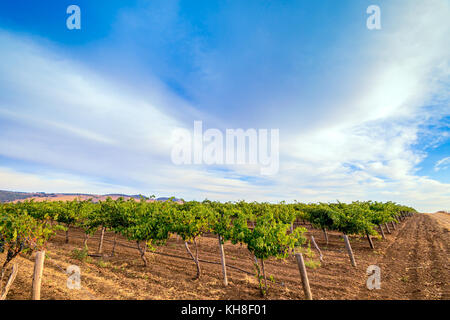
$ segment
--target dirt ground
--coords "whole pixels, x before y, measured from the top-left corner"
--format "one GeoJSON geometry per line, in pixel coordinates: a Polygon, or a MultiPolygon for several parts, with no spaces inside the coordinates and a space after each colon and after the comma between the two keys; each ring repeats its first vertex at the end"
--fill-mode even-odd
{"type": "Polygon", "coordinates": [[[437,220],[442,226],[445,229],[449,230],[450,228],[450,213],[438,212],[437,213],[429,214],[431,216],[437,220]]]}
{"type": "MultiPolygon", "coordinates": [[[[181,240],[173,236],[165,246],[157,248],[157,253],[147,252],[149,266],[144,267],[135,244],[120,238],[114,257],[110,257],[113,235],[106,233],[103,258],[91,257],[83,262],[74,258],[71,252],[82,247],[84,234],[71,228],[69,245],[65,243],[63,233],[57,235],[49,244],[43,277],[41,299],[133,299],[261,299],[254,273],[252,256],[245,247],[225,243],[225,250],[228,268],[229,287],[223,286],[218,243],[216,238],[203,237],[199,242],[200,259],[214,263],[202,263],[202,279],[192,280],[196,273],[195,265],[188,255],[181,240]],[[66,269],[70,265],[78,265],[81,270],[81,289],[68,289],[66,269]]],[[[341,236],[336,233],[330,233],[327,246],[322,231],[310,229],[307,236],[314,236],[324,256],[324,262],[319,266],[309,266],[308,273],[313,299],[450,299],[449,280],[449,239],[448,218],[429,214],[417,214],[399,225],[382,239],[374,239],[375,250],[370,249],[367,238],[350,237],[358,267],[352,267],[341,236]],[[381,290],[368,290],[366,286],[366,270],[369,265],[378,265],[381,269],[381,290]]],[[[291,257],[285,260],[270,260],[266,262],[266,272],[274,278],[266,299],[305,299],[295,258],[291,257]]],[[[16,261],[19,265],[19,274],[8,295],[8,299],[30,299],[34,257],[20,256],[16,261]]],[[[99,234],[89,240],[90,253],[95,253],[98,245],[99,234]]],[[[2,253],[0,261],[5,260],[2,253]]]]}

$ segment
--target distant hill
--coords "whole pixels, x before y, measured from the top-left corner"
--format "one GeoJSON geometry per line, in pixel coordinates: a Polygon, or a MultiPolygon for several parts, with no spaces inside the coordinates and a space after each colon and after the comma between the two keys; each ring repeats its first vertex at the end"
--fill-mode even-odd
{"type": "Polygon", "coordinates": [[[34,193],[20,192],[8,191],[0,190],[0,202],[7,202],[11,201],[24,199],[32,197],[37,197],[35,198],[44,197],[51,197],[56,195],[54,194],[48,194],[41,192],[34,193]]]}
{"type": "MultiPolygon", "coordinates": [[[[15,202],[28,199],[28,200],[33,199],[36,201],[59,201],[59,200],[63,201],[72,200],[76,198],[83,200],[91,199],[95,202],[100,200],[104,200],[109,197],[113,199],[117,199],[121,197],[128,199],[132,198],[138,200],[142,197],[148,201],[155,201],[146,196],[140,195],[111,194],[101,195],[90,194],[74,193],[54,193],[36,192],[32,193],[0,190],[0,202],[15,202]]],[[[170,199],[169,197],[162,197],[155,200],[157,201],[166,201],[170,199]]],[[[174,198],[174,201],[180,202],[182,200],[174,198]]]]}

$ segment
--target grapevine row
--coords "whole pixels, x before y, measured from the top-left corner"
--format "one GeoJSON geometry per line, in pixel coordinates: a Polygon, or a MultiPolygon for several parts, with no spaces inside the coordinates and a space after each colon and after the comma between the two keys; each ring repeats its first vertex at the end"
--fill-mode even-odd
{"type": "Polygon", "coordinates": [[[29,253],[45,249],[46,243],[57,230],[65,230],[67,243],[69,239],[69,229],[76,226],[85,232],[85,246],[87,251],[87,239],[100,229],[102,233],[98,251],[101,252],[104,232],[109,231],[135,242],[145,267],[148,263],[145,254],[147,249],[154,251],[157,247],[165,244],[172,234],[176,234],[184,241],[186,250],[198,269],[196,278],[201,278],[201,267],[198,255],[197,241],[202,235],[213,234],[218,237],[221,244],[227,241],[246,246],[253,256],[258,280],[262,295],[267,291],[267,279],[263,262],[272,257],[283,259],[295,253],[295,249],[306,243],[305,228],[300,226],[293,228],[301,221],[307,221],[314,227],[322,229],[341,232],[345,235],[362,235],[367,236],[372,247],[371,236],[379,236],[377,228],[382,231],[381,225],[396,222],[407,213],[417,212],[414,209],[391,202],[377,202],[329,203],[307,204],[299,203],[287,204],[283,202],[278,204],[263,203],[231,202],[223,203],[206,200],[202,202],[192,201],[180,203],[172,201],[125,200],[121,198],[116,200],[108,199],[95,203],[91,200],[84,200],[41,202],[29,201],[0,204],[0,252],[7,252],[5,260],[1,267],[0,294],[6,267],[20,253],[29,253]]]}

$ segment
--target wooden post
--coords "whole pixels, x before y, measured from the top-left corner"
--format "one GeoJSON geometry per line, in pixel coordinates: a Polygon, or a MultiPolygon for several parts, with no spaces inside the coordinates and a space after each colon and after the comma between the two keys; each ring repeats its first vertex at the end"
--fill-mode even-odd
{"type": "Polygon", "coordinates": [[[393,221],[391,221],[391,223],[394,231],[395,230],[396,230],[395,222],[393,221]]]}
{"type": "Polygon", "coordinates": [[[327,246],[329,242],[329,240],[328,235],[326,230],[327,229],[323,228],[323,232],[325,237],[326,243],[327,246]]]}
{"type": "Polygon", "coordinates": [[[373,242],[369,234],[367,232],[366,235],[369,242],[371,249],[375,249],[374,248],[373,242]]]}
{"type": "Polygon", "coordinates": [[[45,251],[43,250],[41,251],[36,252],[36,256],[34,270],[32,285],[32,300],[40,300],[41,283],[44,265],[45,255],[45,251]]]}
{"type": "Polygon", "coordinates": [[[391,232],[389,228],[387,221],[385,224],[386,229],[389,235],[390,233],[391,235],[391,232]]]}
{"type": "Polygon", "coordinates": [[[3,293],[0,292],[1,296],[0,295],[0,300],[5,300],[10,288],[16,277],[18,272],[18,265],[17,263],[12,266],[12,270],[5,287],[3,293]]]}
{"type": "Polygon", "coordinates": [[[352,266],[356,267],[356,263],[351,246],[347,235],[345,233],[343,236],[346,248],[348,252],[352,266]]]}
{"type": "Polygon", "coordinates": [[[315,241],[314,236],[311,236],[311,241],[318,252],[319,254],[319,258],[322,263],[323,261],[323,257],[322,253],[317,244],[315,241]]]}
{"type": "Polygon", "coordinates": [[[312,300],[312,296],[311,292],[308,278],[306,268],[302,254],[303,253],[296,253],[295,255],[297,262],[302,282],[304,292],[307,300],[312,300]]]}
{"type": "Polygon", "coordinates": [[[111,256],[114,256],[115,255],[115,251],[117,238],[117,233],[114,233],[114,238],[113,247],[112,249],[111,256]]]}
{"type": "Polygon", "coordinates": [[[382,236],[383,239],[386,239],[385,236],[383,229],[381,225],[381,223],[379,226],[380,232],[382,236]]]}
{"type": "Polygon", "coordinates": [[[226,263],[224,250],[222,240],[222,238],[219,234],[218,239],[219,243],[219,247],[221,258],[222,270],[224,281],[224,286],[227,286],[228,284],[227,274],[226,267],[226,263]]]}
{"type": "Polygon", "coordinates": [[[101,254],[103,249],[103,243],[105,231],[105,227],[102,227],[101,232],[100,240],[98,249],[98,253],[101,254]]]}

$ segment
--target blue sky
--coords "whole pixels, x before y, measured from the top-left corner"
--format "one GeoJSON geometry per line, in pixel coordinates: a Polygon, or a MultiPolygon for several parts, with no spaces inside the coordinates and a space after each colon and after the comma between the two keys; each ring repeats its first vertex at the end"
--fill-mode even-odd
{"type": "Polygon", "coordinates": [[[423,211],[450,209],[450,148],[449,63],[450,9],[447,0],[415,1],[350,0],[290,1],[33,1],[16,0],[0,2],[0,189],[26,191],[109,193],[113,192],[173,195],[187,199],[281,201],[390,200],[412,205],[423,211]],[[171,161],[172,133],[177,127],[192,130],[194,120],[201,120],[206,128],[275,128],[280,130],[280,171],[274,176],[261,176],[255,168],[247,166],[174,165],[171,161]],[[371,3],[381,7],[381,30],[368,30],[366,9],[371,3]],[[81,8],[81,30],[68,30],[66,8],[73,3],[81,8]]]}

